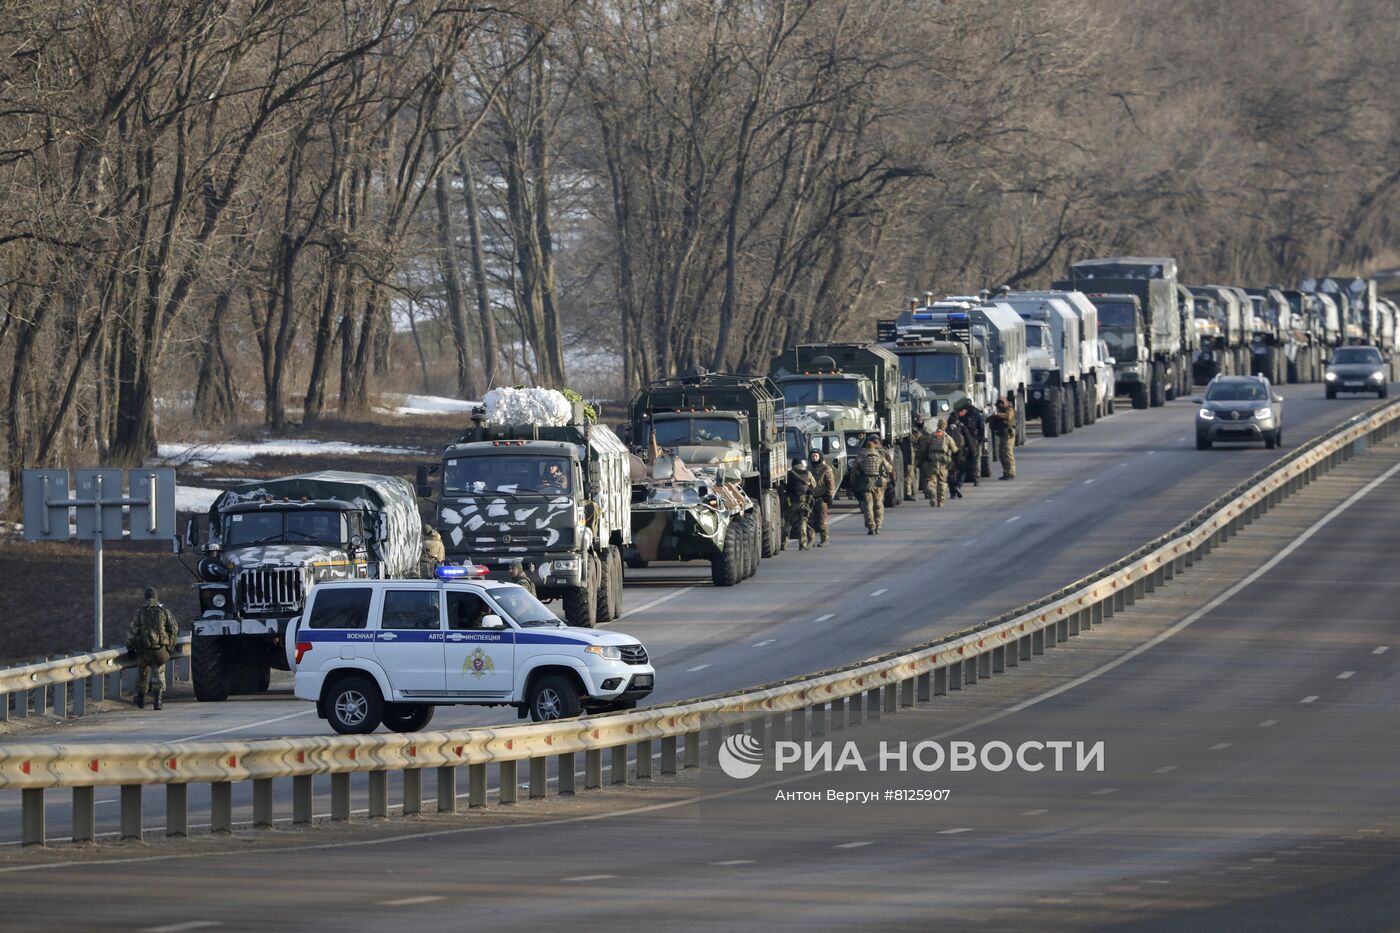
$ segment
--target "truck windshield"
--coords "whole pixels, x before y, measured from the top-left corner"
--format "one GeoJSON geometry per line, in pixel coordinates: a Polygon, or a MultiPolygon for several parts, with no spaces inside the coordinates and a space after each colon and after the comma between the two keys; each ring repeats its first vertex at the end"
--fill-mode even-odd
{"type": "Polygon", "coordinates": [[[501,453],[448,459],[444,466],[444,490],[447,495],[531,494],[538,495],[567,495],[571,489],[571,472],[569,459],[558,456],[501,453]]]}
{"type": "Polygon", "coordinates": [[[1113,301],[1095,302],[1098,311],[1100,328],[1109,328],[1135,330],[1137,314],[1136,308],[1130,302],[1113,301]]]}
{"type": "Polygon", "coordinates": [[[807,458],[809,452],[809,446],[807,438],[800,429],[790,426],[785,429],[785,437],[789,460],[794,461],[807,458]]]}
{"type": "Polygon", "coordinates": [[[223,543],[226,547],[270,543],[315,543],[331,545],[342,545],[346,539],[343,512],[331,510],[298,510],[292,511],[275,510],[231,514],[224,525],[223,543]]]}
{"type": "Polygon", "coordinates": [[[1048,346],[1049,342],[1045,336],[1047,328],[1043,325],[1033,325],[1028,322],[1025,329],[1026,337],[1026,342],[1028,347],[1041,347],[1048,346]]]}
{"type": "Polygon", "coordinates": [[[857,405],[861,404],[859,383],[852,380],[815,380],[785,381],[780,385],[786,406],[796,406],[826,403],[841,405],[857,405]]]}
{"type": "Polygon", "coordinates": [[[522,587],[498,587],[490,590],[490,594],[500,607],[520,627],[557,627],[565,624],[536,598],[522,587]]]}
{"type": "Polygon", "coordinates": [[[654,421],[655,440],[658,446],[664,448],[718,444],[737,447],[741,446],[742,430],[740,422],[734,418],[696,416],[658,419],[654,421]]]}
{"type": "Polygon", "coordinates": [[[948,352],[899,353],[901,372],[907,378],[925,386],[952,385],[962,385],[964,381],[963,358],[960,354],[948,352]]]}

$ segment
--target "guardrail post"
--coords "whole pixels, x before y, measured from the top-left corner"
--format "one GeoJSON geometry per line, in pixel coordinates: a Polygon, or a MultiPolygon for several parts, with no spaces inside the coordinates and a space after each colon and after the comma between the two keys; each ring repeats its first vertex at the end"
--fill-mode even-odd
{"type": "Polygon", "coordinates": [[[898,712],[898,683],[891,684],[887,684],[882,688],[883,700],[883,707],[882,712],[886,714],[893,714],[898,712]]]}
{"type": "Polygon", "coordinates": [[[918,678],[907,678],[899,683],[899,705],[905,707],[912,707],[916,705],[915,691],[918,678]]]}
{"type": "Polygon", "coordinates": [[[626,785],[628,781],[628,746],[624,744],[615,746],[610,749],[610,782],[614,785],[626,785]]]}
{"type": "Polygon", "coordinates": [[[119,701],[121,697],[121,678],[122,674],[120,670],[116,670],[108,673],[103,677],[104,685],[104,697],[99,698],[108,698],[119,701]]]}
{"type": "Polygon", "coordinates": [[[786,740],[788,730],[787,715],[786,711],[780,711],[773,714],[771,718],[772,733],[771,742],[775,744],[778,742],[786,740]]]}
{"type": "Polygon", "coordinates": [[[547,773],[549,758],[541,756],[529,759],[528,794],[529,799],[545,799],[548,795],[548,777],[547,773]]]}
{"type": "Polygon", "coordinates": [[[210,784],[211,805],[211,834],[230,834],[233,828],[232,809],[232,784],[228,782],[216,782],[210,784]]]}
{"type": "Polygon", "coordinates": [[[1044,636],[1044,644],[1047,649],[1058,645],[1058,627],[1056,623],[1052,623],[1041,629],[1044,636]]]}
{"type": "Polygon", "coordinates": [[[120,834],[123,841],[129,840],[139,842],[143,840],[143,826],[142,785],[122,785],[120,789],[120,834]]]}
{"type": "Polygon", "coordinates": [[[699,730],[686,733],[685,739],[684,758],[684,768],[689,769],[699,769],[701,765],[701,742],[702,734],[699,730]]]}
{"type": "Polygon", "coordinates": [[[14,695],[15,705],[15,712],[16,718],[22,719],[28,717],[31,700],[31,692],[28,690],[21,690],[14,695]]]}
{"type": "Polygon", "coordinates": [[[963,678],[964,686],[969,686],[974,685],[978,682],[980,669],[979,663],[980,655],[969,658],[965,658],[963,662],[963,678]]]}
{"type": "Polygon", "coordinates": [[[989,664],[988,675],[995,673],[1004,673],[1006,669],[1006,647],[1003,645],[992,648],[989,658],[989,664]]]}
{"type": "Polygon", "coordinates": [[[719,760],[719,753],[724,739],[723,730],[721,726],[715,726],[708,730],[706,742],[707,754],[707,758],[710,764],[718,764],[719,760]]]}
{"type": "Polygon", "coordinates": [[[1128,605],[1130,605],[1128,588],[1119,588],[1113,593],[1112,600],[1112,608],[1115,613],[1125,611],[1128,605]]]}
{"type": "Polygon", "coordinates": [[[43,788],[26,788],[21,791],[21,800],[22,846],[46,846],[46,815],[43,788]]]}
{"type": "Polygon", "coordinates": [[[314,780],[312,775],[295,775],[293,779],[293,825],[308,825],[312,823],[314,818],[314,780]]]}
{"type": "Polygon", "coordinates": [[[678,772],[677,761],[677,736],[664,736],[661,740],[661,761],[660,766],[662,775],[674,775],[678,772]]]}
{"type": "Polygon", "coordinates": [[[830,731],[833,732],[841,730],[845,728],[847,715],[845,698],[838,698],[830,701],[830,731]]]}
{"type": "Polygon", "coordinates": [[[949,690],[949,667],[938,667],[933,672],[933,689],[932,691],[934,696],[946,696],[949,690]]]}
{"type": "Polygon", "coordinates": [[[6,693],[0,693],[0,723],[8,722],[10,718],[10,695],[6,693]]]}
{"type": "Polygon", "coordinates": [[[925,671],[917,676],[916,680],[917,702],[929,702],[932,697],[932,671],[925,671]]]}
{"type": "Polygon", "coordinates": [[[72,715],[79,718],[85,716],[86,710],[86,703],[89,678],[83,678],[75,683],[72,695],[72,715]]]}
{"type": "Polygon", "coordinates": [[[422,769],[414,768],[403,771],[403,802],[402,815],[406,816],[422,814],[422,769]]]}
{"type": "Polygon", "coordinates": [[[1029,661],[1032,659],[1032,635],[1024,635],[1017,639],[1016,651],[1015,652],[1017,666],[1022,660],[1029,661]]]}
{"type": "Polygon", "coordinates": [[[371,771],[368,775],[368,815],[370,819],[385,819],[388,815],[388,776],[386,771],[371,771]]]}
{"type": "Polygon", "coordinates": [[[963,690],[964,666],[963,661],[956,661],[948,667],[947,690],[950,692],[963,690]]]}
{"type": "Polygon", "coordinates": [[[846,723],[847,727],[859,725],[862,720],[863,712],[862,708],[864,695],[859,692],[846,697],[846,723]]]}
{"type": "Polygon", "coordinates": [[[800,741],[804,740],[808,737],[807,716],[807,709],[804,707],[792,711],[791,739],[795,741],[800,741]]]}
{"type": "Polygon", "coordinates": [[[602,787],[602,753],[600,749],[590,748],[585,750],[584,785],[585,790],[594,790],[602,787]]]}
{"type": "Polygon", "coordinates": [[[58,683],[53,685],[53,712],[57,717],[64,718],[68,717],[68,693],[67,684],[63,683],[58,683]]]}
{"type": "Polygon", "coordinates": [[[750,722],[750,734],[760,747],[766,747],[767,743],[767,716],[760,716],[750,722]]]}
{"type": "Polygon", "coordinates": [[[810,735],[813,737],[827,735],[827,702],[819,702],[811,707],[811,724],[810,735]]]}
{"type": "Polygon", "coordinates": [[[557,756],[558,795],[574,795],[576,791],[575,755],[572,751],[557,756]]]}
{"type": "Polygon", "coordinates": [[[500,783],[500,802],[504,805],[512,805],[518,802],[519,779],[518,774],[518,762],[514,760],[500,761],[499,775],[500,783]]]}
{"type": "Polygon", "coordinates": [[[94,842],[96,821],[95,816],[95,788],[91,786],[80,786],[72,789],[71,819],[72,839],[74,843],[94,842]]]}
{"type": "Polygon", "coordinates": [[[881,686],[868,689],[865,696],[864,710],[866,719],[872,721],[878,720],[881,716],[882,704],[881,696],[882,692],[881,686]]]}
{"type": "Polygon", "coordinates": [[[1033,655],[1039,655],[1044,653],[1045,649],[1045,633],[1043,629],[1035,629],[1031,634],[1032,647],[1031,650],[1033,655]]]}
{"type": "Polygon", "coordinates": [[[253,780],[253,824],[255,829],[270,829],[273,825],[273,783],[271,778],[258,778],[253,780]]]}
{"type": "MultiPolygon", "coordinates": [[[[637,781],[651,780],[653,776],[653,742],[649,739],[642,739],[636,743],[636,777],[637,781]]],[[[710,751],[712,756],[717,755],[717,746],[711,744],[710,751]]],[[[715,730],[711,730],[710,736],[712,739],[715,730]]]]}
{"type": "Polygon", "coordinates": [[[38,716],[42,716],[45,712],[47,708],[47,689],[42,686],[31,691],[32,697],[33,713],[38,716]]]}
{"type": "Polygon", "coordinates": [[[166,808],[166,835],[173,837],[188,837],[188,784],[167,784],[165,788],[166,808]]]}
{"type": "Polygon", "coordinates": [[[350,773],[332,773],[331,778],[331,820],[336,821],[349,821],[351,817],[351,788],[350,773]]]}
{"type": "Polygon", "coordinates": [[[481,808],[487,805],[487,774],[486,763],[468,764],[469,802],[469,808],[481,808]]]}
{"type": "Polygon", "coordinates": [[[1078,611],[1074,611],[1067,616],[1064,622],[1064,629],[1063,634],[1066,641],[1069,637],[1076,636],[1080,633],[1080,616],[1078,611]]]}

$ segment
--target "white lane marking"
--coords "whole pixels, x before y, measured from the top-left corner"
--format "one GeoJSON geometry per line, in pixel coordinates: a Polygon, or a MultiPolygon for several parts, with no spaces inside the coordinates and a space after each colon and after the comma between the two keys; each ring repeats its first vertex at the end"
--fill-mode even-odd
{"type": "Polygon", "coordinates": [[[445,896],[437,896],[425,895],[398,899],[381,902],[380,906],[388,906],[392,907],[407,906],[422,904],[445,900],[445,896]]]}
{"type": "Polygon", "coordinates": [[[869,593],[870,597],[877,597],[882,595],[888,592],[888,588],[881,588],[869,593]]]}
{"type": "Polygon", "coordinates": [[[1042,815],[1050,811],[1046,809],[1032,809],[1034,810],[1023,811],[1020,815],[1027,816],[1035,816],[1042,815]]]}
{"type": "Polygon", "coordinates": [[[835,617],[833,613],[827,613],[815,619],[814,622],[818,623],[827,621],[835,617]]]}
{"type": "Polygon", "coordinates": [[[181,933],[185,931],[221,926],[221,922],[209,920],[200,920],[175,924],[145,928],[145,933],[181,933]]]}
{"type": "Polygon", "coordinates": [[[1250,862],[1261,863],[1273,863],[1277,860],[1273,858],[1261,857],[1254,857],[1256,858],[1251,858],[1250,862]]]}
{"type": "Polygon", "coordinates": [[[758,648],[765,647],[772,644],[777,640],[774,639],[766,639],[752,645],[752,647],[758,648]]]}
{"type": "Polygon", "coordinates": [[[1225,749],[1231,746],[1232,743],[1222,742],[1211,746],[1210,750],[1217,751],[1225,749]]]}
{"type": "Polygon", "coordinates": [[[1091,795],[1108,795],[1117,792],[1118,788],[1105,788],[1091,792],[1091,795]]]}
{"type": "Polygon", "coordinates": [[[190,741],[202,739],[226,734],[267,725],[310,714],[315,712],[314,706],[313,708],[263,720],[242,724],[208,732],[186,736],[170,740],[175,742],[190,741]]]}
{"type": "Polygon", "coordinates": [[[1145,452],[1148,456],[1149,455],[1155,454],[1156,450],[1149,450],[1145,452]]]}
{"type": "Polygon", "coordinates": [[[110,804],[118,802],[118,798],[110,798],[108,799],[98,800],[94,802],[96,806],[97,805],[110,804]]]}
{"type": "Polygon", "coordinates": [[[1342,680],[1349,679],[1354,676],[1356,672],[1351,670],[1346,670],[1337,675],[1337,679],[1342,680]]]}
{"type": "Polygon", "coordinates": [[[713,866],[726,867],[734,866],[755,864],[754,860],[738,859],[732,860],[715,861],[708,864],[713,866]]]}
{"type": "Polygon", "coordinates": [[[1374,655],[1378,655],[1386,653],[1388,650],[1388,646],[1379,646],[1371,652],[1374,655]]]}
{"type": "Polygon", "coordinates": [[[687,672],[698,672],[708,668],[712,665],[708,663],[703,663],[687,669],[687,672]]]}
{"type": "Polygon", "coordinates": [[[1309,704],[1313,703],[1319,699],[1319,696],[1315,695],[1307,695],[1299,701],[1303,704],[1309,704]]]}
{"type": "Polygon", "coordinates": [[[870,841],[855,841],[836,845],[835,848],[842,849],[853,849],[868,846],[874,843],[870,841]]]}
{"type": "Polygon", "coordinates": [[[1021,516],[1020,515],[1016,515],[1007,519],[1004,523],[1013,523],[1020,520],[1021,516]]]}
{"type": "Polygon", "coordinates": [[[974,831],[969,827],[958,827],[956,828],[952,828],[940,831],[936,834],[957,834],[974,831]]]}
{"type": "Polygon", "coordinates": [[[619,621],[637,613],[643,612],[654,607],[677,597],[697,588],[693,585],[691,586],[683,587],[670,593],[636,607],[624,611],[615,621],[619,621]]]}
{"type": "Polygon", "coordinates": [[[1164,774],[1169,773],[1178,769],[1178,766],[1164,766],[1155,770],[1154,773],[1159,774],[1164,774]]]}
{"type": "Polygon", "coordinates": [[[1088,484],[1092,484],[1096,481],[1092,478],[1090,478],[1083,481],[1083,484],[1088,485],[1088,484]]]}
{"type": "Polygon", "coordinates": [[[561,882],[587,882],[603,880],[615,879],[619,876],[611,874],[590,874],[560,878],[561,882]]]}
{"type": "Polygon", "coordinates": [[[1160,879],[1143,879],[1143,883],[1149,884],[1168,885],[1172,883],[1170,880],[1160,879]]]}
{"type": "Polygon", "coordinates": [[[1263,728],[1267,728],[1276,725],[1280,721],[1271,719],[1259,723],[1259,727],[1263,728]]]}

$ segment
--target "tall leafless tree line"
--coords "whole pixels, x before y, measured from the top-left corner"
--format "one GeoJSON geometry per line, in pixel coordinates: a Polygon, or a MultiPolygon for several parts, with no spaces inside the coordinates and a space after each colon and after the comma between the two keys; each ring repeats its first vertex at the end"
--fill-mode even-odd
{"type": "Polygon", "coordinates": [[[154,453],[160,418],[184,409],[206,427],[258,416],[271,428],[364,412],[385,375],[442,358],[452,391],[470,397],[506,380],[565,384],[581,356],[615,361],[617,392],[689,366],[759,369],[773,349],[796,340],[869,336],[871,320],[923,287],[945,292],[1047,281],[1070,258],[1098,251],[1171,252],[1194,279],[1287,281],[1320,269],[1357,268],[1396,249],[1400,127],[1400,11],[1386,0],[1186,0],[1169,6],[1147,0],[507,0],[489,5],[430,0],[35,0],[0,4],[0,351],[7,468],[81,460],[132,464],[154,453]],[[413,357],[394,358],[406,327],[417,344],[413,357]]]}

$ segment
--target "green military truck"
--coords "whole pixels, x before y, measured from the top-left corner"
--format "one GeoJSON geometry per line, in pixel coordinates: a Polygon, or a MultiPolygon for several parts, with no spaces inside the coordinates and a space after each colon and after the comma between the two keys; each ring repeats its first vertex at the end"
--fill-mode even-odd
{"type": "Polygon", "coordinates": [[[783,536],[778,488],[784,481],[789,463],[782,427],[781,393],[768,377],[708,372],[698,369],[687,374],[649,384],[638,391],[631,404],[632,444],[638,449],[657,448],[673,452],[690,469],[720,469],[737,471],[743,492],[758,505],[762,557],[776,556],[783,536]]]}

